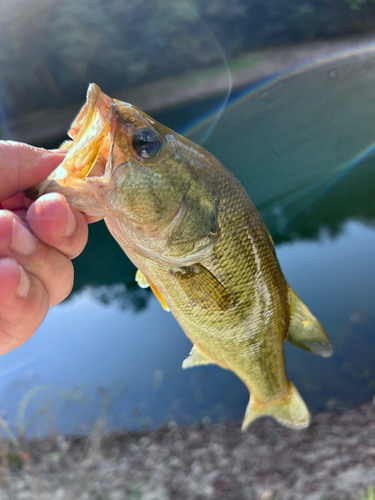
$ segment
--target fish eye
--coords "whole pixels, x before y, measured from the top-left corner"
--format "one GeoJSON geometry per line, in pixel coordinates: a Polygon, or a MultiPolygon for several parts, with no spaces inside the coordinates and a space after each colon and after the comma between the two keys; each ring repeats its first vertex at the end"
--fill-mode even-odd
{"type": "Polygon", "coordinates": [[[136,132],[133,138],[133,147],[137,154],[141,157],[146,159],[151,158],[157,155],[161,148],[162,144],[159,135],[154,131],[150,129],[143,129],[136,132]]]}

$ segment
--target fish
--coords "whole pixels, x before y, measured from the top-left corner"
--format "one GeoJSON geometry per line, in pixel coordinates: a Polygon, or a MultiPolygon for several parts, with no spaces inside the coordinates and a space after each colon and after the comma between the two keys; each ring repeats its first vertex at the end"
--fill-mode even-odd
{"type": "Polygon", "coordinates": [[[303,428],[309,425],[310,416],[307,407],[294,384],[288,378],[285,371],[283,343],[287,341],[315,355],[328,358],[333,351],[330,340],[318,320],[287,284],[276,255],[273,241],[261,217],[241,183],[208,151],[154,120],[135,106],[109,97],[95,84],[90,84],[85,104],[74,121],[69,132],[71,140],[63,145],[68,151],[63,163],[44,181],[28,193],[34,199],[48,192],[62,193],[75,208],[89,215],[103,217],[110,232],[137,268],[136,280],[141,287],[150,287],[165,310],[171,312],[193,345],[189,354],[182,364],[183,369],[213,364],[235,373],[249,390],[250,396],[241,428],[246,430],[257,417],[270,416],[287,427],[303,428]]]}

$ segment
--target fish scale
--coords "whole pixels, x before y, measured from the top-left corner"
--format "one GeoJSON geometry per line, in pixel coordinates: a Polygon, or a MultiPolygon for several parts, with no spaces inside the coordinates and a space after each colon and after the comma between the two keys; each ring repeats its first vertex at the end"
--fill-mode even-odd
{"type": "MultiPolygon", "coordinates": [[[[170,266],[163,266],[149,259],[145,262],[125,241],[120,239],[114,225],[118,227],[117,221],[107,221],[108,227],[132,261],[158,288],[173,314],[191,341],[207,356],[222,367],[232,370],[246,385],[255,399],[259,401],[271,401],[289,393],[290,388],[284,369],[283,342],[288,331],[289,319],[288,287],[277,260],[271,238],[259,214],[239,182],[220,164],[220,176],[216,170],[218,206],[218,238],[213,247],[210,256],[200,262],[234,298],[236,305],[224,311],[215,311],[210,308],[196,307],[181,287],[180,282],[171,271],[170,266]],[[261,304],[266,289],[266,300],[271,307],[261,304]],[[264,316],[269,316],[269,322],[265,326],[264,316]],[[251,237],[247,234],[251,227],[251,237]]],[[[208,290],[202,287],[202,294],[207,294],[208,290]]]]}
{"type": "Polygon", "coordinates": [[[295,386],[287,379],[284,366],[283,341],[288,341],[314,354],[325,357],[332,355],[332,346],[320,323],[287,284],[279,265],[272,240],[259,214],[241,184],[216,158],[199,146],[160,124],[132,105],[111,99],[93,83],[89,88],[87,102],[70,130],[72,140],[67,158],[49,178],[28,194],[34,198],[46,192],[61,192],[74,207],[90,215],[103,215],[110,232],[138,269],[136,279],[142,288],[149,284],[165,310],[169,309],[193,344],[190,354],[182,363],[183,368],[214,364],[233,371],[244,383],[251,393],[243,424],[245,430],[257,417],[269,415],[288,427],[305,427],[309,422],[309,413],[295,386]]]}
{"type": "MultiPolygon", "coordinates": [[[[192,341],[199,344],[204,352],[214,351],[222,366],[227,366],[239,376],[258,399],[273,398],[288,391],[288,386],[284,372],[283,351],[283,344],[289,325],[288,291],[287,285],[274,256],[273,246],[263,222],[246,194],[242,192],[242,188],[234,179],[232,184],[236,189],[232,196],[228,196],[228,184],[224,182],[223,196],[220,203],[218,222],[219,239],[213,248],[211,257],[202,262],[227,289],[231,290],[236,299],[237,304],[232,311],[216,313],[209,310],[187,311],[187,315],[193,321],[185,321],[180,312],[183,308],[178,302],[176,317],[192,341]],[[268,356],[243,356],[253,345],[262,346],[268,356]],[[247,235],[246,227],[251,227],[251,237],[247,235]],[[230,350],[224,339],[229,339],[230,350]]],[[[176,294],[180,301],[182,294],[176,294]]]]}

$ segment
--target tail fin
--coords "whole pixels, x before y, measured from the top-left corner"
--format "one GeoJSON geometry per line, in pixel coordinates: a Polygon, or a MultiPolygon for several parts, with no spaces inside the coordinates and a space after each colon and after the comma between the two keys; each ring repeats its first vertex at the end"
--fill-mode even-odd
{"type": "Polygon", "coordinates": [[[310,421],[309,411],[294,385],[289,381],[290,387],[289,393],[281,399],[273,400],[269,403],[261,404],[254,401],[251,397],[245,413],[244,420],[242,426],[242,430],[244,430],[256,419],[262,416],[271,416],[277,420],[280,423],[288,427],[295,428],[303,428],[308,426],[310,421]]]}

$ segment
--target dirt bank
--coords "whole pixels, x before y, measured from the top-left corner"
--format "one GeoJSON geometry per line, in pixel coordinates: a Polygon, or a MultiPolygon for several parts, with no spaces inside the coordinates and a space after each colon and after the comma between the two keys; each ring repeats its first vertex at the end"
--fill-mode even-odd
{"type": "Polygon", "coordinates": [[[240,432],[240,422],[182,427],[172,422],[162,428],[139,432],[120,431],[104,433],[96,431],[87,437],[56,437],[27,441],[22,446],[22,452],[17,454],[3,442],[3,466],[0,470],[0,498],[7,500],[40,500],[44,499],[65,500],[289,500],[355,500],[371,485],[375,485],[375,407],[368,403],[361,408],[341,413],[322,413],[313,415],[311,426],[307,430],[295,431],[281,427],[269,418],[256,422],[248,432],[240,432]]]}

